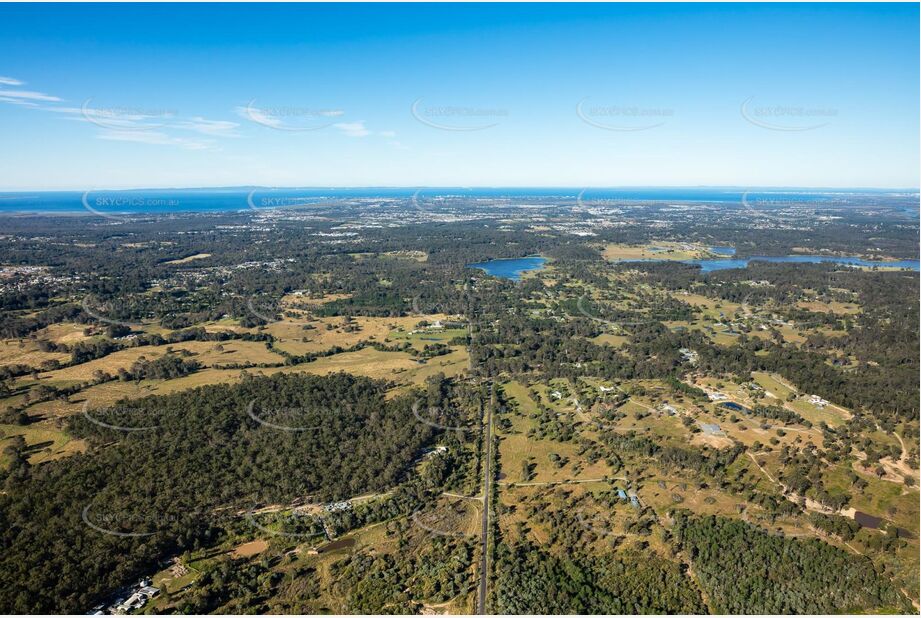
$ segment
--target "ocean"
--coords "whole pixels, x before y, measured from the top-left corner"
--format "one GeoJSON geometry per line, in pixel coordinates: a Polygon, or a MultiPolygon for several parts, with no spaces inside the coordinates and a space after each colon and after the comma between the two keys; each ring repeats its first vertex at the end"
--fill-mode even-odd
{"type": "Polygon", "coordinates": [[[611,200],[665,202],[704,202],[741,205],[746,202],[765,206],[798,202],[828,202],[840,204],[855,200],[892,201],[908,212],[915,211],[905,203],[917,200],[917,192],[910,190],[833,190],[708,188],[704,187],[676,188],[647,187],[586,189],[569,187],[545,188],[436,187],[426,188],[405,187],[303,188],[232,187],[199,189],[151,189],[115,191],[108,190],[31,192],[0,192],[0,213],[81,213],[97,211],[108,214],[163,214],[183,212],[212,212],[304,206],[330,200],[370,198],[430,200],[437,197],[468,197],[474,199],[512,199],[611,200]]]}

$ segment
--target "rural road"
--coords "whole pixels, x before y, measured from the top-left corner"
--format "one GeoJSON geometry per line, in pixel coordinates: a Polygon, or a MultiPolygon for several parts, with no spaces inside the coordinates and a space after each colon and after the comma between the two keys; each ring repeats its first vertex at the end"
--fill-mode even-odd
{"type": "Polygon", "coordinates": [[[483,505],[481,525],[481,553],[480,576],[477,607],[478,613],[482,615],[486,614],[488,571],[488,538],[492,465],[491,461],[492,449],[492,417],[495,400],[494,385],[492,396],[487,408],[485,424],[483,433],[484,437],[483,445],[484,451],[483,505]]]}
{"type": "Polygon", "coordinates": [[[609,480],[622,480],[627,481],[626,477],[609,477],[605,478],[579,479],[565,479],[553,481],[533,482],[499,482],[499,486],[519,487],[542,486],[549,486],[590,483],[605,482],[609,480]]]}

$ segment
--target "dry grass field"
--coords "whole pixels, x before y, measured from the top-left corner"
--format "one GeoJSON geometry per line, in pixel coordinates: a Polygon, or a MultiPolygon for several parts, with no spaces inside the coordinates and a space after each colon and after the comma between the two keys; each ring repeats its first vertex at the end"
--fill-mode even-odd
{"type": "Polygon", "coordinates": [[[655,259],[660,260],[685,260],[717,257],[705,247],[701,245],[668,241],[658,241],[658,242],[642,245],[612,244],[606,245],[603,251],[603,257],[608,260],[614,261],[655,259]]]}
{"type": "Polygon", "coordinates": [[[199,260],[210,258],[212,254],[208,253],[199,253],[197,254],[191,255],[184,258],[172,260],[165,262],[165,264],[173,265],[189,263],[194,261],[199,260]]]}
{"type": "Polygon", "coordinates": [[[51,352],[44,352],[40,350],[37,342],[28,339],[22,340],[0,340],[0,366],[13,365],[24,365],[34,368],[40,368],[43,362],[50,361],[67,362],[71,356],[67,353],[51,352]]]}
{"type": "Polygon", "coordinates": [[[504,392],[518,405],[517,414],[508,415],[512,426],[508,429],[495,431],[500,440],[499,453],[501,483],[507,485],[513,483],[534,483],[541,484],[599,479],[610,473],[610,467],[603,461],[589,463],[579,452],[579,445],[574,441],[561,441],[531,437],[528,433],[538,426],[533,416],[537,410],[536,403],[523,385],[517,382],[503,383],[504,392]],[[529,473],[525,479],[524,465],[529,465],[529,473]],[[559,457],[559,463],[554,463],[550,455],[559,457]]]}
{"type": "Polygon", "coordinates": [[[74,344],[92,338],[84,333],[91,325],[68,322],[53,324],[35,333],[37,339],[44,339],[61,344],[74,344]]]}
{"type": "Polygon", "coordinates": [[[469,362],[469,355],[464,347],[455,347],[451,353],[433,358],[424,363],[420,363],[404,352],[383,352],[370,348],[323,357],[309,363],[283,368],[285,372],[296,371],[324,375],[340,371],[380,379],[392,380],[403,385],[415,385],[423,383],[425,379],[438,373],[443,373],[447,376],[454,376],[466,370],[469,362]]]}
{"type": "Polygon", "coordinates": [[[264,343],[246,341],[233,340],[221,342],[204,342],[194,341],[158,346],[142,346],[120,350],[101,358],[65,368],[40,373],[40,381],[55,385],[61,385],[92,380],[97,370],[115,376],[120,368],[127,370],[137,361],[142,358],[153,360],[171,351],[177,354],[188,353],[188,357],[196,360],[206,367],[242,364],[272,364],[284,362],[283,357],[267,349],[264,343]]]}
{"type": "Polygon", "coordinates": [[[72,438],[63,431],[55,428],[49,423],[35,423],[27,426],[0,424],[0,465],[6,466],[6,455],[1,453],[5,447],[14,436],[22,436],[28,446],[27,451],[29,463],[34,465],[86,451],[87,445],[84,441],[72,438]]]}
{"type": "Polygon", "coordinates": [[[427,315],[425,316],[389,317],[385,318],[373,317],[355,317],[347,324],[343,317],[308,319],[297,319],[287,318],[267,325],[264,331],[276,338],[276,346],[286,352],[297,355],[324,351],[336,346],[348,348],[363,340],[387,343],[406,338],[400,335],[414,331],[422,320],[432,321],[448,319],[446,315],[427,315]]]}

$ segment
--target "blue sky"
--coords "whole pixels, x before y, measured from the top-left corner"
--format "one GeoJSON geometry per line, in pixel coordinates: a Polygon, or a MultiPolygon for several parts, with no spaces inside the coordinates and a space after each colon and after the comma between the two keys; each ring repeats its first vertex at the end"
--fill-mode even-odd
{"type": "Polygon", "coordinates": [[[481,5],[2,5],[0,12],[0,190],[230,186],[684,186],[919,187],[919,10],[917,4],[683,5],[481,5]]]}

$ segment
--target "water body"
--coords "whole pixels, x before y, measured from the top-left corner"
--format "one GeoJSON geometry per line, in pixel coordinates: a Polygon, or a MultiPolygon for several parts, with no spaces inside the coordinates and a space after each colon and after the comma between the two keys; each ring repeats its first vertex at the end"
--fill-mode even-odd
{"type": "Polygon", "coordinates": [[[489,275],[504,279],[515,281],[519,281],[523,273],[528,271],[541,270],[547,260],[539,256],[529,256],[529,257],[510,259],[497,259],[484,262],[468,264],[467,266],[471,268],[476,268],[484,271],[489,275]]]}
{"type": "MultiPolygon", "coordinates": [[[[859,511],[855,511],[853,517],[854,520],[863,527],[873,529],[878,529],[883,527],[888,524],[885,519],[859,511]]],[[[896,527],[895,529],[896,535],[900,538],[906,538],[911,539],[915,537],[911,532],[903,528],[896,527]]]]}
{"type": "Polygon", "coordinates": [[[164,215],[195,212],[227,212],[251,210],[262,210],[282,206],[294,207],[320,202],[320,197],[304,191],[276,191],[271,189],[249,190],[234,189],[220,190],[166,190],[140,190],[118,191],[94,190],[79,192],[0,193],[0,213],[83,214],[124,215],[164,215]]]}
{"type": "Polygon", "coordinates": [[[919,261],[915,260],[883,261],[872,261],[850,256],[788,255],[790,256],[757,256],[741,259],[729,259],[725,258],[689,260],[684,263],[700,265],[703,273],[726,269],[745,268],[753,261],[761,261],[777,263],[821,263],[825,262],[846,265],[868,267],[880,267],[919,270],[919,261]]]}
{"type": "MultiPolygon", "coordinates": [[[[921,266],[918,260],[873,261],[851,256],[801,255],[775,256],[755,256],[747,258],[733,258],[736,252],[735,247],[708,247],[710,252],[724,257],[708,259],[701,259],[683,260],[682,263],[700,266],[703,273],[713,272],[718,270],[747,268],[752,261],[762,261],[776,263],[831,263],[854,266],[920,270],[921,266]]],[[[617,260],[621,262],[657,262],[668,261],[658,258],[645,258],[632,260],[617,260]]]]}
{"type": "MultiPolygon", "coordinates": [[[[916,192],[865,189],[843,190],[770,189],[726,187],[634,187],[586,189],[571,187],[478,187],[365,187],[347,188],[327,187],[275,188],[263,187],[236,187],[189,189],[149,189],[118,191],[97,190],[88,187],[86,191],[62,191],[0,192],[0,212],[59,213],[86,213],[85,201],[104,213],[153,214],[208,211],[231,211],[255,208],[289,207],[329,200],[354,198],[429,199],[437,197],[535,199],[544,198],[573,201],[580,199],[587,201],[613,200],[651,202],[700,202],[741,205],[743,196],[750,200],[769,203],[773,200],[804,202],[856,203],[861,199],[917,202],[916,192]]],[[[907,214],[917,215],[917,207],[905,208],[907,214]]]]}
{"type": "MultiPolygon", "coordinates": [[[[681,264],[693,264],[699,266],[701,271],[707,273],[717,270],[726,270],[732,268],[747,268],[751,262],[767,262],[801,264],[818,264],[824,262],[835,264],[845,264],[851,266],[862,266],[869,267],[878,266],[882,268],[907,268],[911,270],[919,270],[921,264],[916,260],[873,261],[851,256],[809,255],[758,255],[748,258],[732,258],[736,251],[734,247],[707,247],[711,252],[727,257],[695,260],[681,260],[681,264]]],[[[617,262],[666,262],[670,260],[656,258],[642,258],[634,260],[617,260],[617,262]]]]}
{"type": "Polygon", "coordinates": [[[349,548],[356,544],[356,540],[353,538],[342,538],[315,549],[317,553],[322,554],[327,553],[341,549],[349,548]]]}
{"type": "Polygon", "coordinates": [[[855,511],[854,516],[854,520],[863,527],[874,529],[876,529],[880,527],[884,521],[883,519],[860,511],[855,511]]]}

